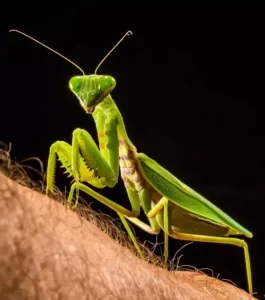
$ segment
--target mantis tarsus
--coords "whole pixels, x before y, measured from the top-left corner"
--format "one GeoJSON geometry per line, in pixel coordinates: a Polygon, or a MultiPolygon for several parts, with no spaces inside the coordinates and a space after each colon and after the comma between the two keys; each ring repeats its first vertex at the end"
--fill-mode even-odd
{"type": "Polygon", "coordinates": [[[67,204],[71,206],[75,190],[77,195],[75,205],[78,205],[79,190],[84,192],[116,211],[140,255],[143,255],[126,220],[128,220],[150,234],[159,234],[162,228],[164,232],[164,259],[166,264],[168,257],[168,236],[181,240],[228,244],[243,247],[244,251],[248,287],[249,293],[253,294],[250,260],[247,242],[234,236],[242,235],[251,239],[253,234],[208,200],[178,179],[154,160],[143,153],[138,153],[136,148],[128,137],[123,118],[110,93],[111,93],[117,84],[113,76],[96,74],[97,69],[104,60],[122,40],[125,36],[132,32],[127,32],[101,62],[93,75],[86,75],[81,68],[68,59],[52,49],[29,36],[17,30],[12,30],[24,35],[59,55],[77,67],[84,74],[80,76],[73,76],[69,82],[69,88],[79,101],[86,113],[91,114],[95,122],[98,138],[99,147],[86,130],[78,128],[73,131],[71,145],[63,141],[58,141],[52,144],[48,160],[47,179],[47,192],[53,192],[56,161],[56,155],[68,174],[74,178],[74,182],[71,186],[67,204]],[[131,211],[95,191],[83,183],[87,183],[97,188],[114,187],[118,181],[120,174],[125,186],[131,206],[131,211]],[[149,220],[149,224],[144,223],[138,218],[141,207],[149,220]]]}

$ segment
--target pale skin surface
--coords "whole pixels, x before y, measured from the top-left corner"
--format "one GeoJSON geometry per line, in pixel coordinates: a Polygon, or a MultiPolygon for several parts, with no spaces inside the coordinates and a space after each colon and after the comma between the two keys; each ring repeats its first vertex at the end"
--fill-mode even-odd
{"type": "Polygon", "coordinates": [[[92,224],[57,202],[36,192],[22,186],[8,179],[0,173],[0,299],[30,299],[62,299],[66,300],[71,299],[112,299],[139,299],[196,300],[221,299],[232,300],[255,299],[244,291],[230,284],[201,274],[190,272],[180,272],[170,273],[160,268],[153,266],[138,258],[92,224]]]}

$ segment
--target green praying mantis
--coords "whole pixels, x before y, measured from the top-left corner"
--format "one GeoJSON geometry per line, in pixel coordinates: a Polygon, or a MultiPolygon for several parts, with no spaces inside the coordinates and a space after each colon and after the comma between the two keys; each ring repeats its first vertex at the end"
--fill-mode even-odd
{"type": "Polygon", "coordinates": [[[57,156],[66,171],[74,180],[71,186],[68,199],[68,206],[72,205],[74,194],[76,194],[75,206],[78,206],[79,191],[82,191],[106,205],[117,213],[141,257],[142,253],[131,230],[127,220],[148,233],[158,235],[162,229],[164,233],[164,262],[168,261],[168,240],[169,236],[176,239],[182,240],[234,245],[244,248],[246,273],[249,293],[253,293],[249,251],[247,243],[242,239],[235,237],[241,235],[252,239],[253,234],[208,200],[184,183],[154,160],[143,153],[138,153],[136,148],[128,136],[123,118],[111,95],[117,83],[112,76],[96,74],[100,65],[121,41],[133,32],[128,31],[103,59],[93,75],[86,75],[80,67],[48,46],[17,30],[9,30],[15,31],[33,40],[67,60],[80,70],[83,75],[72,77],[69,82],[70,91],[77,97],[82,108],[93,117],[96,126],[98,138],[98,145],[86,130],[78,128],[73,131],[71,145],[63,141],[57,141],[51,145],[48,159],[46,192],[54,193],[54,179],[57,156]],[[101,190],[106,187],[113,188],[118,182],[120,175],[122,179],[131,205],[131,209],[126,208],[100,194],[85,184],[86,183],[101,190]],[[149,224],[143,223],[139,218],[141,207],[147,217],[149,224]]]}

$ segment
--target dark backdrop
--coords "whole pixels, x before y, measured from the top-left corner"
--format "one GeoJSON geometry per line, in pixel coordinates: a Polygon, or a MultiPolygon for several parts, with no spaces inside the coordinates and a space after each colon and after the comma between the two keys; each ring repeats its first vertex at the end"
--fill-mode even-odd
{"type": "MultiPolygon", "coordinates": [[[[7,33],[10,28],[19,29],[47,44],[80,65],[87,74],[93,73],[101,59],[127,30],[133,31],[133,36],[126,38],[101,67],[98,73],[110,74],[116,78],[117,86],[112,95],[121,111],[130,137],[138,150],[152,157],[183,181],[205,196],[253,232],[254,238],[248,241],[253,271],[253,284],[261,299],[264,293],[264,181],[264,66],[264,18],[258,11],[244,10],[240,11],[185,9],[170,8],[166,9],[142,9],[133,7],[128,3],[115,7],[93,6],[86,1],[56,7],[46,2],[37,6],[21,7],[15,5],[6,11],[8,18],[1,40],[2,49],[7,50],[2,57],[2,88],[0,124],[0,140],[12,144],[12,158],[20,160],[33,156],[39,157],[46,164],[50,145],[57,140],[71,141],[72,131],[77,127],[86,128],[96,139],[96,132],[92,118],[84,113],[75,97],[67,88],[70,77],[79,74],[78,70],[59,57],[24,37],[14,33],[7,33]]],[[[188,264],[200,268],[212,268],[216,277],[220,273],[220,279],[229,278],[240,287],[246,289],[245,271],[243,250],[232,246],[194,243],[182,251],[181,264],[188,264]]],[[[101,191],[118,202],[128,206],[125,190],[121,182],[112,190],[101,191]]],[[[170,257],[186,242],[170,240],[170,257]]],[[[116,217],[110,210],[86,196],[88,202],[93,201],[92,208],[106,212],[116,217]]],[[[156,239],[136,229],[137,235],[141,241],[149,240],[154,243],[156,239]]],[[[63,178],[59,182],[62,189],[69,186],[69,180],[63,178]]],[[[159,242],[164,241],[159,235],[159,242]]]]}

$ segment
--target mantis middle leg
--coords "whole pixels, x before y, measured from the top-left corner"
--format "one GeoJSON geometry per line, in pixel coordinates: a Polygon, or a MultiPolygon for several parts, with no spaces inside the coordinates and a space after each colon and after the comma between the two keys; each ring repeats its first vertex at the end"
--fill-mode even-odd
{"type": "MultiPolygon", "coordinates": [[[[125,218],[125,217],[133,223],[144,230],[151,234],[157,234],[160,232],[160,228],[155,219],[149,219],[150,225],[146,224],[135,217],[129,217],[133,213],[122,206],[102,195],[98,193],[89,187],[81,183],[72,184],[68,199],[68,202],[72,202],[73,196],[78,184],[79,191],[80,190],[91,196],[110,208],[116,211],[122,222],[127,232],[138,252],[141,257],[143,257],[142,251],[141,251],[139,246],[133,233],[130,228],[130,227],[125,218]]],[[[139,193],[137,191],[127,188],[126,190],[130,201],[133,205],[135,214],[137,217],[140,213],[140,203],[143,207],[145,210],[149,204],[149,200],[150,194],[149,190],[144,190],[139,193]]]]}

